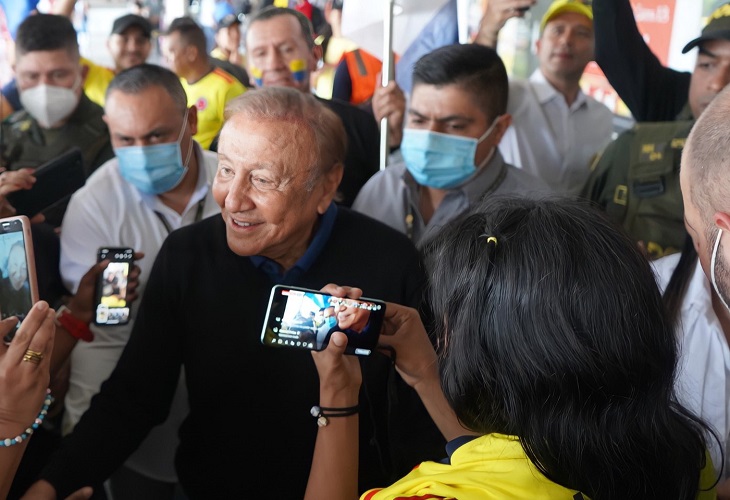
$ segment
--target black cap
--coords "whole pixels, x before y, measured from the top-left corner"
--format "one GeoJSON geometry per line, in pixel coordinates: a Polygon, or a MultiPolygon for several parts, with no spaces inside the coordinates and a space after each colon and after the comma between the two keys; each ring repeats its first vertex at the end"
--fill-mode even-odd
{"type": "Polygon", "coordinates": [[[229,14],[220,19],[217,23],[217,29],[227,28],[235,24],[241,24],[240,18],[234,14],[229,14]]]}
{"type": "Polygon", "coordinates": [[[730,3],[726,3],[715,10],[709,17],[708,23],[702,31],[701,36],[689,42],[681,52],[686,53],[695,47],[706,41],[713,40],[718,40],[722,39],[730,41],[730,3]]]}
{"type": "Polygon", "coordinates": [[[115,20],[112,27],[112,34],[121,34],[130,27],[133,26],[139,27],[146,38],[151,38],[152,26],[148,20],[141,16],[133,14],[127,14],[115,20]]]}

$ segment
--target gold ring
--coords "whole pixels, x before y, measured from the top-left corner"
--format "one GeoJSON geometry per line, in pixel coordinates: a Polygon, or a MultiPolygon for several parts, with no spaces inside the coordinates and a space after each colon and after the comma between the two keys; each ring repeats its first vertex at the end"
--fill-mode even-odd
{"type": "Polygon", "coordinates": [[[43,360],[44,356],[42,352],[35,351],[28,349],[25,353],[23,357],[23,361],[30,362],[37,365],[43,360]]]}

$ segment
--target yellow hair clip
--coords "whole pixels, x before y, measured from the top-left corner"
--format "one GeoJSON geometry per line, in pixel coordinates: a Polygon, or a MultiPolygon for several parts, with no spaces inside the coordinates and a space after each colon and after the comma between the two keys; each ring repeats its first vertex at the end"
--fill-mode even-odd
{"type": "Polygon", "coordinates": [[[489,236],[487,239],[487,243],[493,243],[495,247],[496,246],[497,246],[498,241],[496,237],[492,236],[489,236]]]}

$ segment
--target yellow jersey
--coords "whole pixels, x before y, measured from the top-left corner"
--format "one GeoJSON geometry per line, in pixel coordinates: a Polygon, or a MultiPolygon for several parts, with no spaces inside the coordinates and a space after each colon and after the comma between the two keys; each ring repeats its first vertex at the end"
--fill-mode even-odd
{"type": "Polygon", "coordinates": [[[204,149],[208,149],[222,127],[226,102],[246,91],[245,87],[234,77],[220,68],[216,68],[193,84],[189,84],[185,79],[181,78],[182,85],[187,95],[188,106],[195,106],[197,110],[198,123],[197,132],[193,137],[204,149]]]}
{"type": "Polygon", "coordinates": [[[82,66],[88,70],[84,82],[84,90],[89,99],[104,108],[106,91],[115,74],[112,69],[98,65],[82,56],[80,61],[82,66]]]}
{"type": "MultiPolygon", "coordinates": [[[[462,445],[451,454],[451,464],[424,461],[406,476],[389,487],[367,491],[361,496],[361,500],[435,500],[439,499],[478,500],[526,499],[535,500],[573,500],[578,492],[560,485],[546,478],[530,461],[517,437],[494,433],[478,437],[462,445]]],[[[701,474],[700,481],[701,487],[707,488],[714,483],[714,470],[708,453],[707,463],[701,474]]],[[[717,498],[714,487],[698,493],[697,500],[708,500],[717,498]]],[[[578,495],[586,500],[590,500],[584,495],[578,495]]]]}

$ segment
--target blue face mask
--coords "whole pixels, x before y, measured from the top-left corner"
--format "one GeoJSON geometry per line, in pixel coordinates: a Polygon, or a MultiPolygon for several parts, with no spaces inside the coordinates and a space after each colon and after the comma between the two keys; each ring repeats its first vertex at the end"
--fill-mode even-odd
{"type": "Polygon", "coordinates": [[[188,170],[187,166],[192,152],[192,139],[190,142],[186,159],[183,164],[180,148],[180,142],[187,123],[187,112],[186,110],[183,127],[176,142],[142,146],[133,146],[117,148],[114,150],[117,158],[120,172],[123,178],[141,192],[150,195],[156,195],[164,193],[176,187],[182,180],[188,170]]]}
{"type": "Polygon", "coordinates": [[[418,184],[440,189],[447,189],[460,185],[473,175],[477,170],[474,160],[478,145],[490,135],[497,123],[499,116],[479,139],[435,132],[427,130],[405,128],[400,149],[407,168],[418,184]]]}

